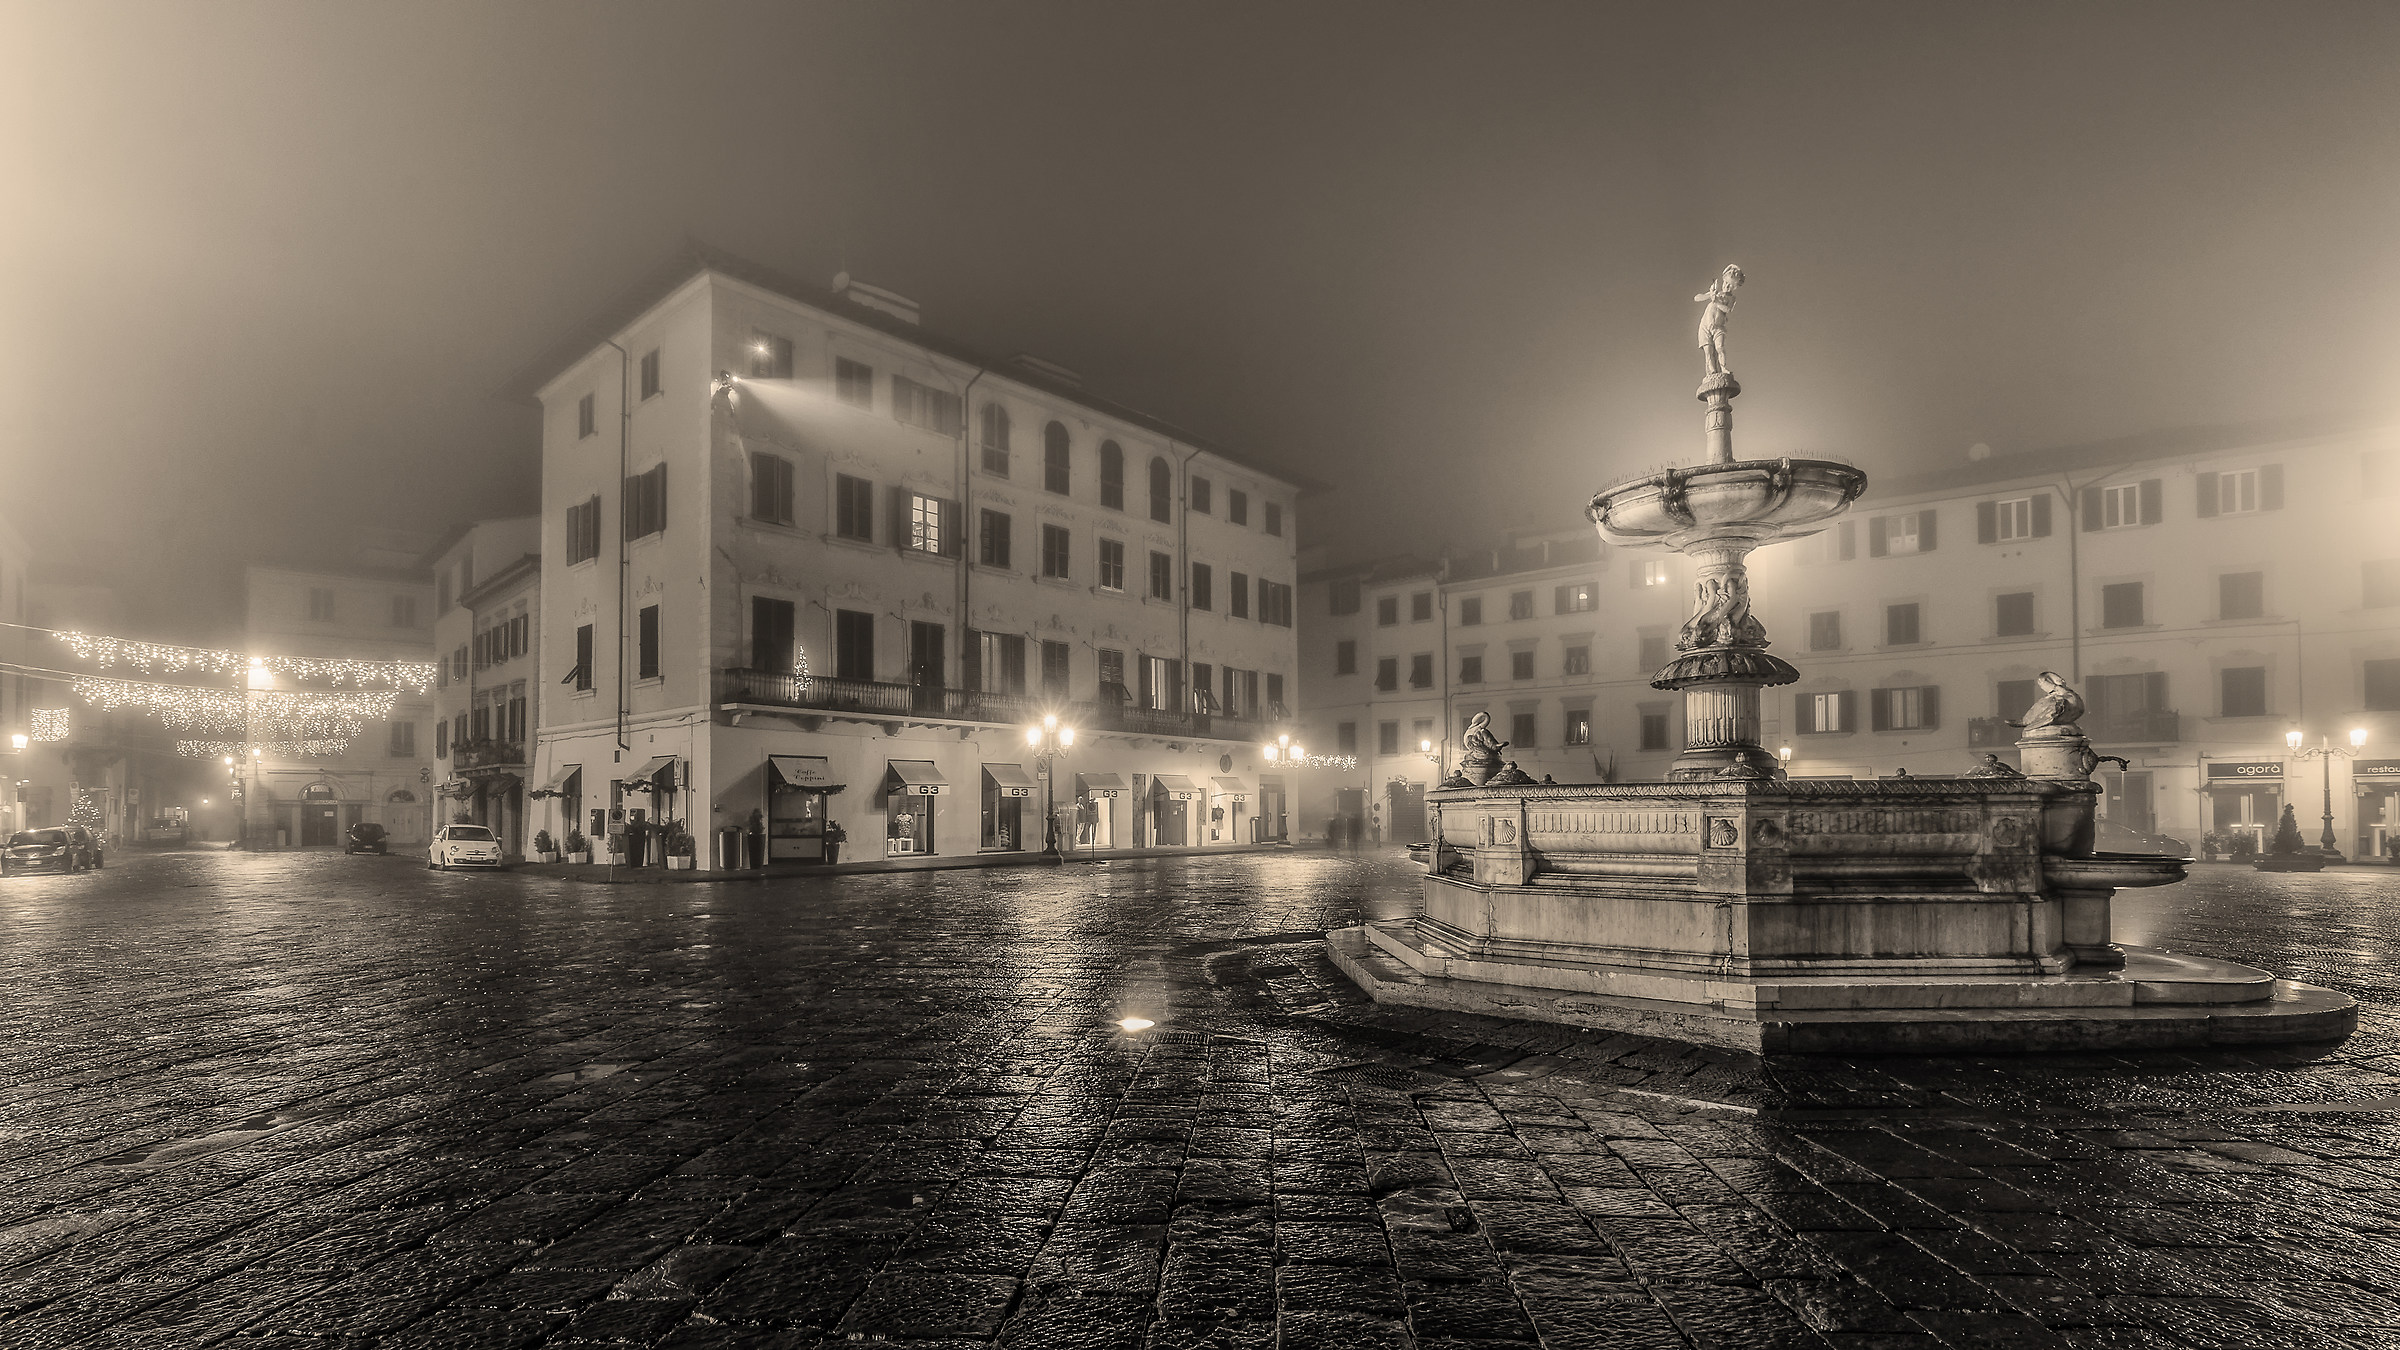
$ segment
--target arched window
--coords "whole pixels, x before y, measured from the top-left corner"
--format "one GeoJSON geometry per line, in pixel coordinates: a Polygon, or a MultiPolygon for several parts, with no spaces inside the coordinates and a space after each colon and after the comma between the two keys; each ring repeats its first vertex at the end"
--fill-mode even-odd
{"type": "Polygon", "coordinates": [[[984,471],[1004,477],[1010,473],[1010,420],[1005,408],[996,403],[987,403],[982,410],[981,437],[981,460],[984,471]]]}
{"type": "Polygon", "coordinates": [[[305,802],[328,802],[338,800],[338,794],[335,788],[328,784],[319,782],[305,786],[300,794],[300,799],[305,802]]]}
{"type": "Polygon", "coordinates": [[[388,795],[387,802],[394,804],[410,804],[416,802],[416,795],[408,788],[396,788],[388,795]]]}
{"type": "Polygon", "coordinates": [[[1102,506],[1123,511],[1125,482],[1124,469],[1124,456],[1121,448],[1114,440],[1104,441],[1100,449],[1100,485],[1102,506]]]}
{"type": "Polygon", "coordinates": [[[1060,422],[1051,421],[1044,430],[1044,485],[1047,491],[1062,495],[1069,494],[1071,481],[1069,458],[1070,440],[1066,429],[1060,422]]]}
{"type": "Polygon", "coordinates": [[[1165,458],[1154,458],[1150,465],[1150,516],[1155,522],[1171,522],[1172,490],[1172,472],[1165,458]]]}

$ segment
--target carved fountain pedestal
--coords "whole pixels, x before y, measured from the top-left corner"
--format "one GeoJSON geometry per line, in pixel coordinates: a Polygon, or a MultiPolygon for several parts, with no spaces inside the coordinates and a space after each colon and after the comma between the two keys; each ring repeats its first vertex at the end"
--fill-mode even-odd
{"type": "Polygon", "coordinates": [[[2180,882],[2190,859],[2095,853],[2095,756],[2071,721],[2081,702],[2063,685],[2052,718],[2023,741],[2024,773],[1997,765],[1955,777],[1792,782],[1760,743],[1760,690],[1797,680],[1749,611],[1745,557],[1756,547],[1819,530],[1864,491],[1863,472],[1816,460],[1740,461],[1731,452],[1732,376],[1714,368],[1702,386],[1707,462],[1647,476],[1597,494],[1588,513],[1610,543],[1678,550],[1697,562],[1694,614],[1653,686],[1685,696],[1687,742],[1662,783],[1538,785],[1519,775],[1453,777],[1432,793],[1419,912],[1329,934],[1333,960],[1378,1001],[1606,1028],[1761,1051],[1885,1052],[2092,1049],[2340,1039],[2356,1025],[2349,997],[2228,962],[2115,946],[2108,912],[2116,889],[2180,882]]]}

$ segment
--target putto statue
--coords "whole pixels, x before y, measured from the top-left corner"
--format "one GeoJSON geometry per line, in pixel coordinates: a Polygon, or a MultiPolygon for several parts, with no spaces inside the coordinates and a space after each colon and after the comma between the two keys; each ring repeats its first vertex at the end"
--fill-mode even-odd
{"type": "Polygon", "coordinates": [[[1509,743],[1498,738],[1491,732],[1489,713],[1476,712],[1463,735],[1459,773],[1476,786],[1483,786],[1501,767],[1500,753],[1509,743]]]}
{"type": "Polygon", "coordinates": [[[1736,298],[1735,291],[1746,279],[1738,265],[1728,264],[1710,288],[1694,297],[1694,301],[1704,305],[1698,332],[1698,345],[1703,356],[1705,374],[1711,376],[1729,374],[1725,354],[1725,327],[1736,298]]]}
{"type": "Polygon", "coordinates": [[[2023,733],[2019,740],[2061,740],[2082,738],[2078,722],[2087,707],[2080,695],[2056,672],[2044,671],[2037,678],[2037,686],[2041,692],[2035,703],[2027,710],[2022,721],[2008,722],[2023,733]]]}

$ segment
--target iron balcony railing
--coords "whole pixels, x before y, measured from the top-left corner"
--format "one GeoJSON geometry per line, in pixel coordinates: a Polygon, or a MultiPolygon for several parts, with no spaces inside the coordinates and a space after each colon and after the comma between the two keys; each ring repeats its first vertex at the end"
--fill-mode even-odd
{"type": "Polygon", "coordinates": [[[1168,736],[1197,736],[1224,739],[1264,739],[1275,721],[1262,717],[1172,712],[1113,700],[1060,702],[1039,695],[989,692],[932,685],[916,685],[726,667],[716,672],[716,701],[722,704],[742,704],[899,718],[918,717],[1019,726],[1038,722],[1046,714],[1055,713],[1070,724],[1092,730],[1168,736]]]}

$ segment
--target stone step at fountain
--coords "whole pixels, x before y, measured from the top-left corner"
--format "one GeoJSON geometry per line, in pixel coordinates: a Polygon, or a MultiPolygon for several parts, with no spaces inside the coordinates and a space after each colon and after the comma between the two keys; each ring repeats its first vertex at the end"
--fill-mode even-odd
{"type": "Polygon", "coordinates": [[[1523,961],[1488,970],[1472,960],[1430,954],[1406,924],[1387,923],[1335,932],[1328,943],[1335,964],[1379,1003],[1564,1024],[1768,1053],[1958,1053],[2190,1048],[2217,1045],[2340,1039],[2355,1025],[2355,1004],[2345,996],[2230,962],[2127,947],[2125,968],[2008,980],[1926,977],[1834,977],[1789,980],[1660,981],[1657,972],[1523,961]],[[1674,997],[1645,997],[1635,989],[1669,994],[1668,985],[1682,985],[1674,997]]]}

